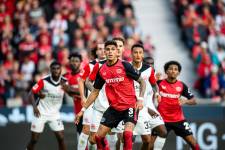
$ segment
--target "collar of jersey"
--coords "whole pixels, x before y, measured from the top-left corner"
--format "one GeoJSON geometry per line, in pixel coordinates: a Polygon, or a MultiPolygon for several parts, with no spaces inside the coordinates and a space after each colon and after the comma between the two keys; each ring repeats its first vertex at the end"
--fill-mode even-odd
{"type": "Polygon", "coordinates": [[[109,66],[107,62],[106,64],[109,68],[110,67],[114,66],[116,64],[118,64],[116,63],[120,60],[118,58],[117,60],[114,64],[110,65],[109,66]]]}
{"type": "Polygon", "coordinates": [[[58,81],[54,81],[52,77],[52,75],[50,75],[50,78],[51,82],[52,82],[57,85],[58,84],[60,83],[62,76],[60,76],[58,81]]]}

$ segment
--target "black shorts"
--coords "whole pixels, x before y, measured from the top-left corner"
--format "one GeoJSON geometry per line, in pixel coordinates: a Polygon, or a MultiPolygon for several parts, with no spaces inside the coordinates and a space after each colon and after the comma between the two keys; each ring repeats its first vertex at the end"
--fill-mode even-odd
{"type": "Polygon", "coordinates": [[[183,121],[175,122],[165,122],[165,125],[167,129],[168,134],[172,129],[174,131],[176,135],[181,137],[185,137],[189,135],[192,135],[193,134],[188,122],[185,120],[181,120],[183,121]]]}
{"type": "Polygon", "coordinates": [[[119,111],[114,109],[115,108],[109,107],[104,113],[102,118],[101,120],[101,124],[106,126],[110,128],[116,128],[120,122],[121,121],[123,120],[125,124],[127,122],[131,122],[135,124],[136,124],[137,120],[137,116],[135,110],[135,108],[130,108],[123,111],[119,111]]]}

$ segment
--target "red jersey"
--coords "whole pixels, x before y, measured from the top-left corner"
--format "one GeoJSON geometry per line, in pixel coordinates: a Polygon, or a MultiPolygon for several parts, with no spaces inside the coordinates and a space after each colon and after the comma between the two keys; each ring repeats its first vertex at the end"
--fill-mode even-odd
{"type": "Polygon", "coordinates": [[[100,61],[94,65],[93,69],[89,76],[89,78],[92,82],[93,81],[96,79],[96,76],[100,67],[107,61],[105,60],[101,60],[103,61],[100,61]]]}
{"type": "Polygon", "coordinates": [[[125,110],[129,108],[134,108],[136,103],[136,99],[134,87],[134,81],[132,80],[138,80],[140,76],[140,74],[136,73],[132,65],[129,63],[125,61],[118,60],[114,65],[108,66],[107,63],[104,63],[101,68],[100,68],[95,80],[94,87],[96,89],[101,89],[105,83],[106,95],[109,101],[110,106],[119,111],[121,111],[125,110]]]}
{"type": "MultiPolygon", "coordinates": [[[[78,73],[74,74],[70,73],[66,73],[64,76],[67,80],[69,85],[74,88],[78,90],[78,79],[80,78],[81,74],[79,71],[78,73]]],[[[78,96],[74,96],[74,113],[77,114],[79,113],[82,107],[81,102],[81,98],[78,96]]]]}
{"type": "Polygon", "coordinates": [[[85,65],[83,69],[85,71],[81,74],[81,78],[84,80],[86,80],[87,76],[88,77],[94,66],[98,61],[96,59],[92,61],[91,61],[87,64],[85,65]]]}
{"type": "Polygon", "coordinates": [[[164,80],[158,81],[159,90],[161,98],[161,101],[159,102],[158,109],[165,123],[166,122],[177,122],[181,121],[185,119],[183,113],[182,108],[179,103],[179,101],[178,99],[182,96],[187,97],[185,98],[190,99],[194,97],[193,95],[188,88],[184,83],[180,81],[176,81],[175,83],[169,83],[165,78],[164,80]]]}

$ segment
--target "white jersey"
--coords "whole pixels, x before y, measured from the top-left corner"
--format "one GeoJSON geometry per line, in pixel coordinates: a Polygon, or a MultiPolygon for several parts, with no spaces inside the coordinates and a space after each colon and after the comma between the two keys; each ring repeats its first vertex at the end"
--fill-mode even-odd
{"type": "MultiPolygon", "coordinates": [[[[144,96],[144,106],[147,107],[151,108],[152,109],[157,112],[157,111],[153,103],[153,93],[154,95],[150,81],[151,82],[155,82],[155,77],[153,68],[146,64],[144,64],[142,63],[140,68],[137,69],[137,72],[138,70],[141,74],[141,77],[145,80],[146,86],[146,90],[144,96]]],[[[139,96],[140,88],[140,84],[136,81],[134,81],[134,84],[136,96],[139,96]]]]}
{"type": "MultiPolygon", "coordinates": [[[[107,98],[105,88],[105,84],[100,91],[98,96],[94,103],[93,108],[99,111],[104,112],[105,112],[108,107],[109,107],[109,103],[107,98]]],[[[102,65],[103,64],[107,61],[105,60],[101,61],[99,61],[98,66],[94,66],[97,68],[94,68],[93,72],[91,73],[90,77],[91,79],[92,74],[97,74],[97,72],[102,65]]]]}
{"type": "Polygon", "coordinates": [[[34,94],[38,93],[40,90],[44,95],[45,93],[45,98],[42,99],[38,98],[37,102],[36,100],[37,107],[41,114],[48,116],[57,115],[59,115],[59,111],[62,105],[64,93],[65,93],[62,88],[60,84],[61,81],[67,82],[67,81],[64,77],[60,77],[60,78],[57,82],[52,79],[51,75],[49,75],[38,81],[38,83],[33,86],[32,90],[34,94]]]}

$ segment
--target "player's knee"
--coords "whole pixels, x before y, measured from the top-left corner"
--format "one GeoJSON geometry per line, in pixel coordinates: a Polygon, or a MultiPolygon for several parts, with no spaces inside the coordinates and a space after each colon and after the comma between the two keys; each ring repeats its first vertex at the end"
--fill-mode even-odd
{"type": "Polygon", "coordinates": [[[151,140],[150,136],[145,136],[141,138],[143,139],[142,140],[143,144],[146,143],[150,143],[151,141],[151,140]]]}
{"type": "Polygon", "coordinates": [[[89,138],[90,145],[91,143],[92,145],[96,144],[95,135],[92,136],[92,134],[89,138]]]}
{"type": "Polygon", "coordinates": [[[160,133],[159,131],[158,136],[162,138],[166,138],[168,133],[167,132],[166,128],[164,127],[165,128],[161,128],[160,133]]]}
{"type": "Polygon", "coordinates": [[[89,130],[90,132],[89,128],[90,129],[88,125],[83,125],[82,132],[85,134],[89,135],[89,130]]]}

